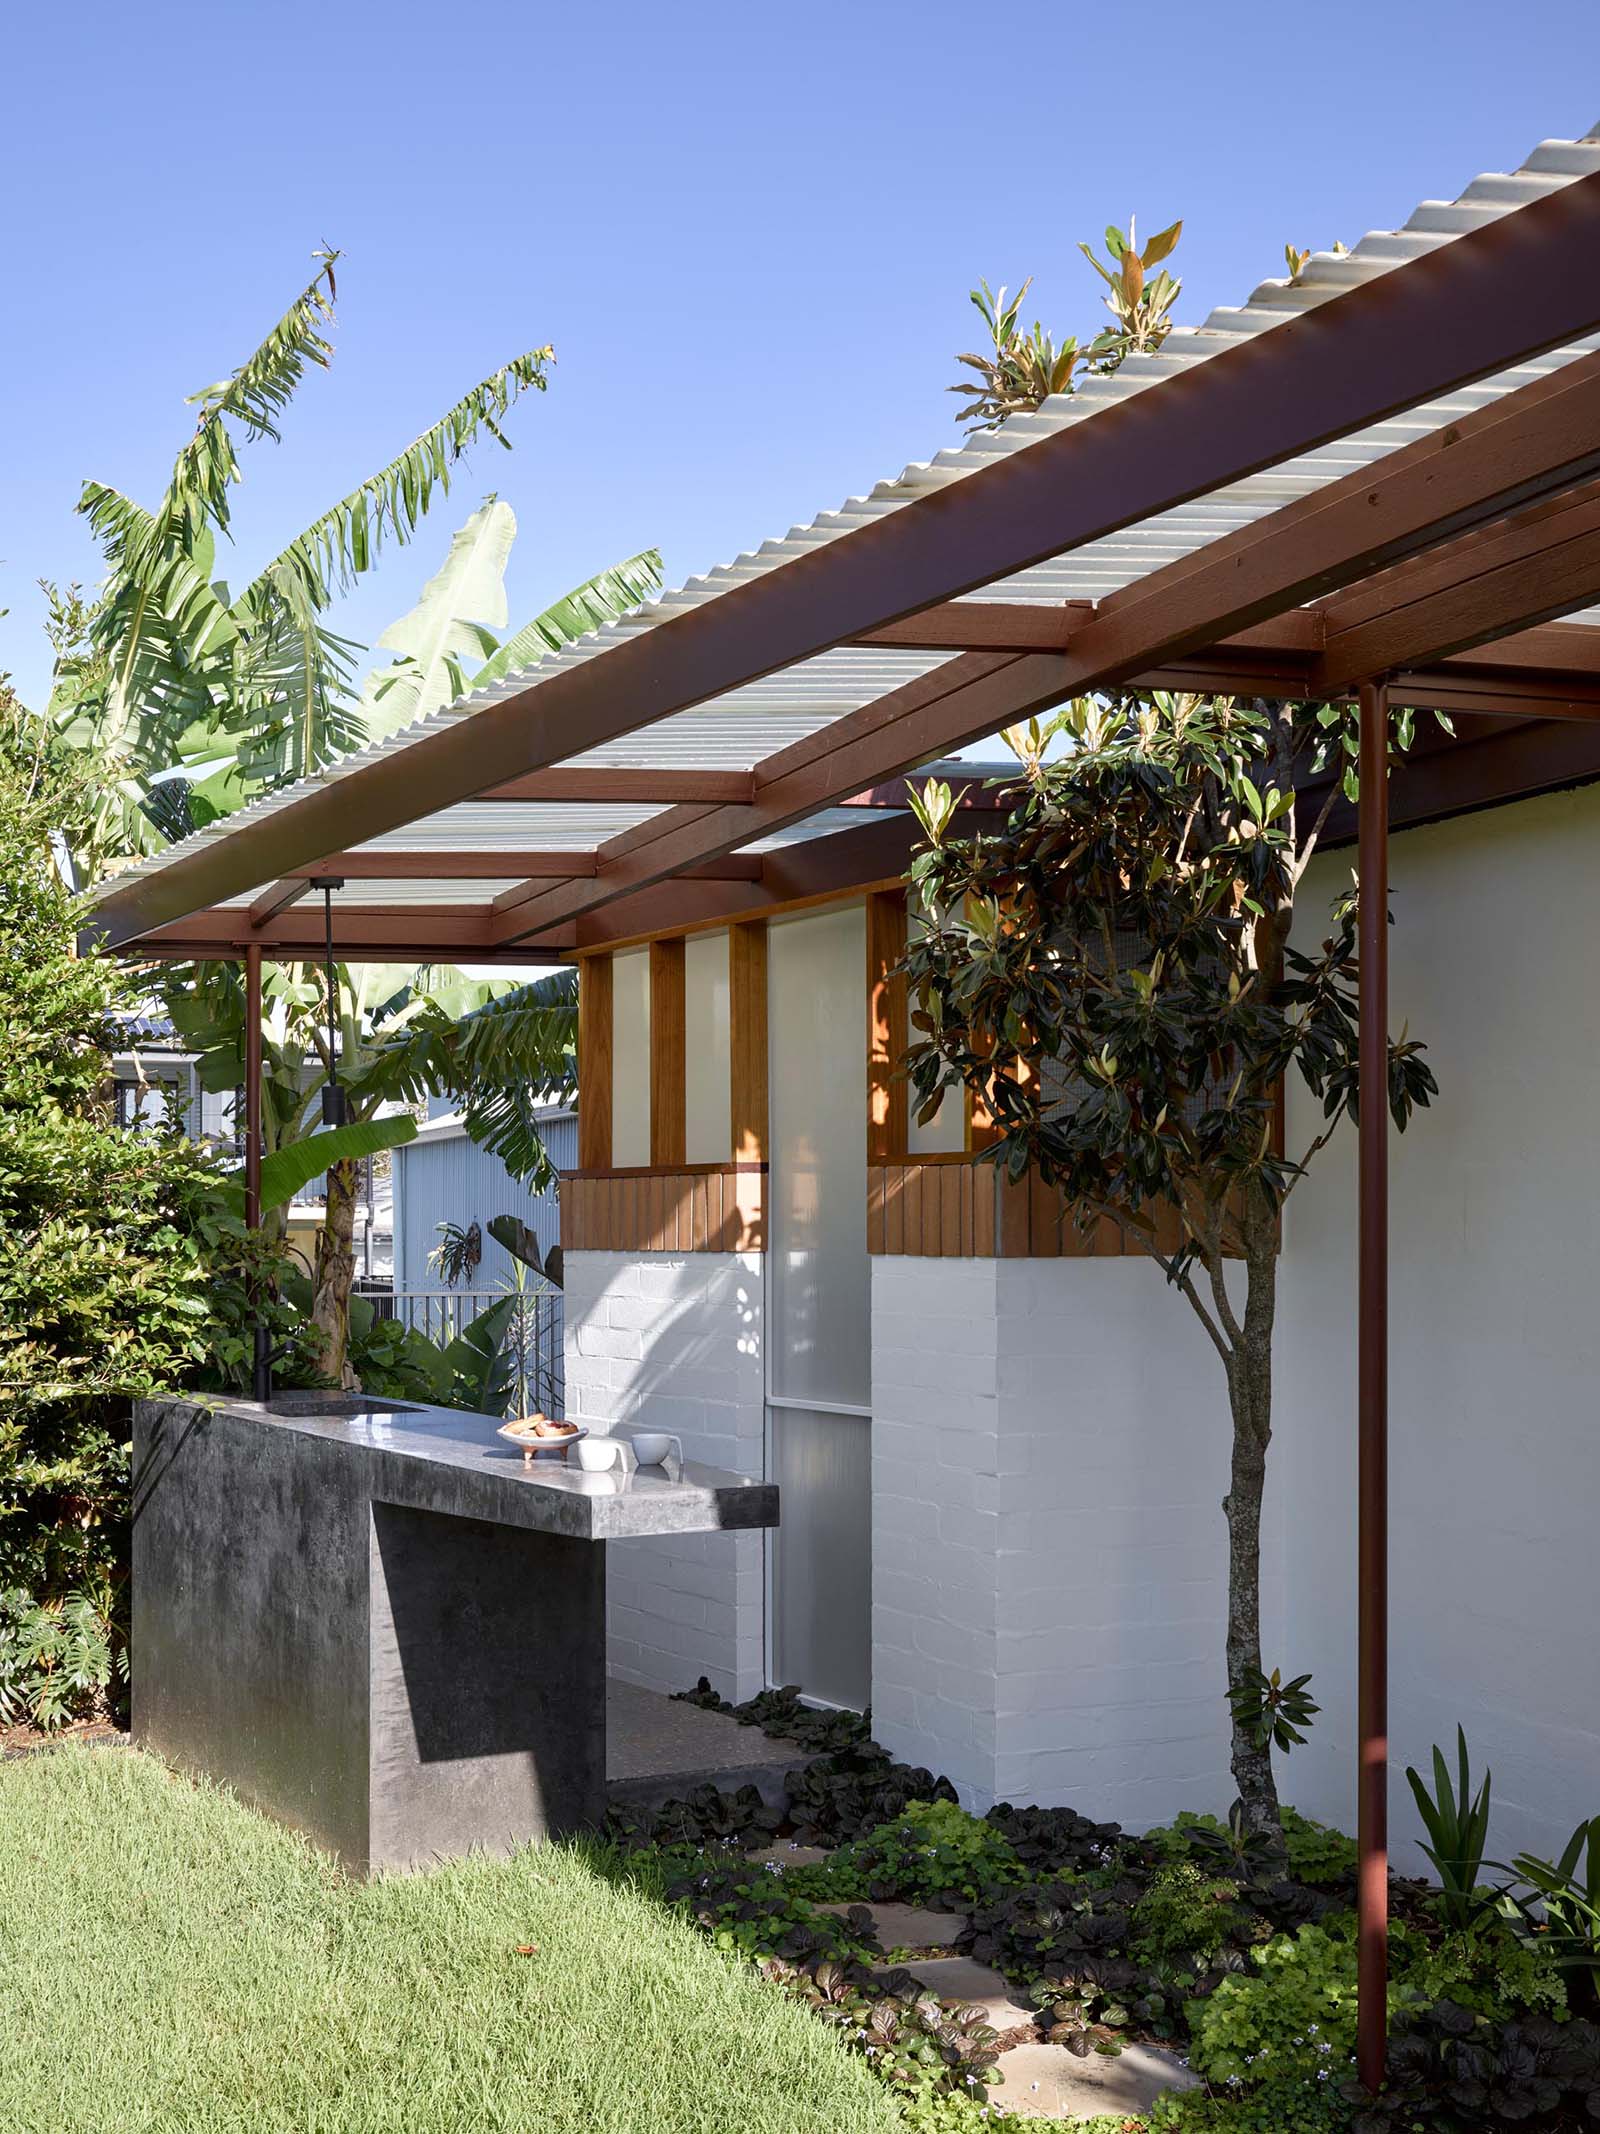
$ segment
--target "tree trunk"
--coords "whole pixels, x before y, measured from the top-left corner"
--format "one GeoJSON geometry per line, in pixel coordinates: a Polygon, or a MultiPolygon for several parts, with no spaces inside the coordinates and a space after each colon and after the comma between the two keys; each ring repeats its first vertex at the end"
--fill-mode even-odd
{"type": "MultiPolygon", "coordinates": [[[[1277,1220],[1271,1210],[1258,1204],[1249,1208],[1244,1219],[1247,1302],[1228,1372],[1233,1438],[1229,1495],[1224,1501],[1229,1541],[1229,1576],[1226,1654],[1229,1692],[1242,1688],[1251,1670],[1262,1670],[1260,1623],[1260,1537],[1262,1505],[1272,1416],[1272,1339],[1276,1286],[1277,1220]]],[[[1259,1748],[1235,1718],[1232,1728],[1231,1764],[1246,1827],[1280,1846],[1282,1835],[1270,1744],[1259,1748]]]]}
{"type": "Polygon", "coordinates": [[[355,1268],[353,1242],[359,1165],[351,1159],[332,1166],[327,1174],[325,1223],[318,1237],[312,1316],[319,1340],[321,1369],[332,1383],[346,1390],[359,1391],[359,1382],[348,1360],[350,1298],[355,1268]]]}

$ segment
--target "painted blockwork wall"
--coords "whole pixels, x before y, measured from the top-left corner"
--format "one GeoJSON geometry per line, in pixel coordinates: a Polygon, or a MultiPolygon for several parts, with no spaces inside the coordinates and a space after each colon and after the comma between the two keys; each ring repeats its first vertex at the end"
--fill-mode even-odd
{"type": "Polygon", "coordinates": [[[1221,1632],[1226,1598],[1222,1502],[1227,1484],[1227,1407],[1215,1356],[1193,1316],[1151,1264],[1135,1261],[879,1258],[873,1260],[873,1708],[875,1733],[898,1756],[948,1773],[971,1808],[1001,1800],[1057,1804],[1138,1827],[1229,1799],[1221,1632]]]}
{"type": "MultiPolygon", "coordinates": [[[[1398,1777],[1391,1804],[1399,1831],[1416,1827],[1402,1766],[1423,1763],[1432,1742],[1452,1744],[1458,1719],[1494,1776],[1493,1853],[1557,1849],[1579,1819],[1600,1811],[1600,1308],[1600,791],[1590,787],[1397,836],[1391,862],[1393,1020],[1427,1042],[1442,1096],[1391,1148],[1392,1733],[1398,1777]]],[[[1281,1656],[1296,1673],[1310,1667],[1324,1711],[1309,1747],[1293,1755],[1289,1791],[1305,1806],[1348,1822],[1352,1809],[1356,1186],[1353,1136],[1331,1146],[1289,1207],[1283,1278],[1277,1521],[1287,1597],[1281,1656]]],[[[1302,1090],[1289,1101],[1290,1153],[1314,1132],[1314,1107],[1302,1090]]],[[[1309,888],[1321,903],[1349,878],[1347,857],[1317,864],[1309,888]]]]}
{"type": "MultiPolygon", "coordinates": [[[[686,1457],[735,1472],[763,1473],[762,1259],[751,1253],[633,1254],[581,1251],[566,1255],[566,1414],[597,1432],[616,1426],[662,1428],[680,1437],[686,1457]]],[[[758,1533],[686,1535],[613,1544],[608,1557],[609,1657],[611,1671],[624,1679],[669,1692],[690,1686],[704,1672],[719,1693],[738,1701],[763,1687],[763,1543],[758,1533]]]]}
{"type": "MultiPolygon", "coordinates": [[[[1397,836],[1392,861],[1394,1023],[1427,1040],[1443,1093],[1392,1147],[1392,1820],[1400,1865],[1422,1871],[1405,1771],[1464,1724],[1478,1764],[1494,1770],[1493,1855],[1558,1850],[1579,1819],[1600,1811],[1600,1672],[1595,1531],[1600,1509],[1600,1129],[1600,793],[1591,788],[1397,836]]],[[[874,1698],[876,1730],[895,1753],[950,1771],[968,1799],[1064,1802],[1135,1824],[1230,1800],[1222,1692],[1227,1418],[1216,1358],[1181,1302],[1141,1260],[953,1261],[881,1256],[873,1262],[874,1698]]],[[[1286,1215],[1264,1577],[1267,1664],[1311,1673],[1322,1716],[1279,1773],[1284,1797],[1349,1829],[1354,1817],[1356,1141],[1348,1128],[1320,1158],[1286,1215]]],[[[1347,854],[1316,865],[1302,907],[1312,928],[1349,875],[1347,854]]],[[[1314,1100],[1290,1090],[1288,1150],[1304,1148],[1321,1123],[1314,1100]]]]}

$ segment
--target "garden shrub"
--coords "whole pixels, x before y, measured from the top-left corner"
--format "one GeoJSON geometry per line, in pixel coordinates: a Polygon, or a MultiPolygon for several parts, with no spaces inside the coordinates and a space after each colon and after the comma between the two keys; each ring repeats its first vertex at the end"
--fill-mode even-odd
{"type": "Polygon", "coordinates": [[[821,1755],[870,1744],[870,1711],[816,1710],[801,1703],[801,1692],[794,1684],[762,1691],[740,1705],[730,1702],[713,1689],[707,1677],[701,1675],[693,1689],[673,1693],[675,1700],[733,1717],[742,1725],[756,1727],[776,1738],[786,1739],[821,1755]]]}
{"type": "Polygon", "coordinates": [[[1340,1831],[1307,1818],[1289,1805],[1281,1809],[1289,1873],[1299,1882],[1314,1886],[1326,1886],[1344,1883],[1355,1874],[1358,1852],[1356,1841],[1340,1831]]]}
{"type": "Polygon", "coordinates": [[[1515,1934],[1507,1922],[1491,1918],[1470,1929],[1449,1932],[1436,1942],[1402,1922],[1390,1926],[1391,1970],[1423,2005],[1451,2002],[1478,2016],[1502,2023],[1532,2012],[1563,2019],[1568,2011],[1568,1989],[1553,1948],[1515,1934]]]}
{"type": "Polygon", "coordinates": [[[841,1849],[828,1866],[854,1878],[866,1896],[876,1901],[891,1899],[917,1904],[966,1907],[995,1886],[1019,1882],[1025,1873],[1007,1840],[995,1826],[963,1810],[954,1800],[914,1801],[899,1815],[841,1849]]]}
{"type": "Polygon", "coordinates": [[[1247,1920],[1237,1907],[1238,1886],[1227,1879],[1208,1877],[1194,1864],[1182,1861],[1160,1869],[1132,1909],[1130,1952],[1141,1963],[1183,1965],[1203,1970],[1213,1962],[1229,1939],[1249,1930],[1247,1920]]]}
{"type": "Polygon", "coordinates": [[[957,1801],[951,1781],[924,1768],[897,1763],[879,1746],[868,1741],[819,1757],[801,1769],[789,1772],[785,1780],[796,1837],[805,1844],[834,1845],[901,1815],[913,1802],[957,1801]]]}
{"type": "Polygon", "coordinates": [[[1484,2134],[1495,2127],[1572,2128],[1600,2123],[1600,2027],[1586,2022],[1558,2023],[1539,2015],[1504,2023],[1491,2022],[1447,2001],[1409,2015],[1394,2027],[1389,2046],[1387,2083],[1378,2099],[1369,2098],[1352,2077],[1340,2087],[1352,2111],[1351,2134],[1484,2134]]]}
{"type": "Polygon", "coordinates": [[[129,979],[106,957],[74,953],[83,911],[56,872],[53,837],[78,800],[57,788],[15,701],[0,688],[0,1143],[0,1588],[8,1592],[0,1673],[11,1705],[51,1724],[93,1707],[114,1692],[121,1659],[121,1591],[126,1575],[131,1401],[220,1372],[213,1320],[237,1266],[240,1245],[217,1206],[213,1162],[175,1137],[128,1132],[116,1126],[109,1105],[109,1060],[120,1018],[138,1004],[129,979]]]}
{"type": "MultiPolygon", "coordinates": [[[[1208,2081],[1251,2088],[1288,2083],[1317,2083],[1343,2071],[1355,2048],[1357,1996],[1354,1921],[1346,1915],[1323,1926],[1306,1926],[1293,1936],[1279,1936],[1253,1953],[1253,1970],[1223,1979],[1209,1997],[1193,2005],[1191,2063],[1208,2081]]],[[[1391,2005],[1404,1991],[1391,1989],[1391,2005]]]]}
{"type": "Polygon", "coordinates": [[[1115,1823],[1097,1823],[1068,1808],[1015,1807],[1006,1801],[991,1808],[986,1819],[1000,1831],[1023,1866],[1037,1875],[1074,1877],[1087,1875],[1114,1867],[1126,1842],[1121,1826],[1115,1823]]]}

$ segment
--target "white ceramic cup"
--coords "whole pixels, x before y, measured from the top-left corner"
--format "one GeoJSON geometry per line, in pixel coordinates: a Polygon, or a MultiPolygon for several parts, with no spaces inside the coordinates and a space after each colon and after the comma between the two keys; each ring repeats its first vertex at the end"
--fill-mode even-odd
{"type": "Polygon", "coordinates": [[[671,1452],[682,1462],[681,1443],[676,1437],[662,1431],[640,1431],[632,1434],[631,1443],[636,1459],[641,1466],[655,1466],[661,1464],[671,1452]]]}
{"type": "Polygon", "coordinates": [[[618,1440],[604,1436],[591,1436],[577,1441],[570,1449],[582,1471],[593,1474],[604,1473],[619,1465],[622,1459],[623,1447],[618,1440]]]}

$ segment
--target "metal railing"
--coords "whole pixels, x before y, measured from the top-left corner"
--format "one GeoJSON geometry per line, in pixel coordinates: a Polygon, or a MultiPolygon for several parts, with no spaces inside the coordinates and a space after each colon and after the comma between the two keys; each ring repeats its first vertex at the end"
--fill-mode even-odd
{"type": "Polygon", "coordinates": [[[538,1409],[555,1418],[564,1415],[564,1325],[562,1292],[541,1286],[524,1290],[451,1288],[403,1289],[358,1282],[355,1290],[366,1297],[381,1318],[395,1318],[444,1348],[473,1320],[494,1305],[516,1299],[504,1345],[515,1361],[518,1384],[514,1397],[519,1413],[538,1409]]]}

